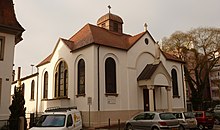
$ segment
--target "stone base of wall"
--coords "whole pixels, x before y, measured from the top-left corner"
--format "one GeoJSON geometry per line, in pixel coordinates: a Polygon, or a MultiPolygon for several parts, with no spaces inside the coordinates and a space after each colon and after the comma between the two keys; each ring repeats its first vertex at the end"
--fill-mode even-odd
{"type": "Polygon", "coordinates": [[[144,110],[122,110],[120,111],[91,111],[89,116],[89,112],[87,111],[82,111],[82,115],[83,125],[85,127],[91,127],[96,128],[105,127],[109,126],[109,122],[111,126],[113,125],[117,125],[119,122],[120,120],[120,123],[124,123],[133,116],[138,113],[144,110]],[[90,116],[90,120],[89,118],[90,116]]]}
{"type": "MultiPolygon", "coordinates": [[[[83,125],[85,127],[90,127],[95,128],[106,127],[116,125],[118,125],[118,123],[124,124],[126,121],[136,114],[140,112],[143,112],[143,110],[121,110],[117,111],[91,111],[89,115],[89,111],[82,111],[82,115],[83,125]],[[90,116],[90,120],[89,118],[90,116]]],[[[178,109],[174,109],[171,111],[184,111],[183,107],[178,109]]],[[[155,110],[158,111],[167,111],[167,109],[161,109],[159,110],[155,110]]]]}

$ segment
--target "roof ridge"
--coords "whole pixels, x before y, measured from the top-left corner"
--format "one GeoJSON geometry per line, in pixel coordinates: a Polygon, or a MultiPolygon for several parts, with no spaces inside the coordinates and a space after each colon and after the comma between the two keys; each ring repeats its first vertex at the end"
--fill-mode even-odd
{"type": "Polygon", "coordinates": [[[71,41],[73,41],[71,39],[78,34],[84,29],[88,26],[92,25],[88,23],[86,24],[79,30],[73,35],[68,39],[71,41]]]}
{"type": "Polygon", "coordinates": [[[88,23],[89,30],[92,35],[91,34],[93,42],[94,40],[94,34],[93,36],[94,32],[93,32],[91,27],[94,26],[92,27],[96,27],[96,26],[88,23]]]}

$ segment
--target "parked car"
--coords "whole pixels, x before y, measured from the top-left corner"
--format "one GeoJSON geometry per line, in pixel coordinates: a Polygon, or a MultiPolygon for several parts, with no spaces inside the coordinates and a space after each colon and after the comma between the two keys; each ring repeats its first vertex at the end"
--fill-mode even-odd
{"type": "Polygon", "coordinates": [[[143,112],[136,115],[126,122],[125,129],[128,130],[142,129],[149,130],[160,130],[164,129],[169,130],[178,130],[180,125],[179,126],[179,122],[173,114],[168,112],[143,112]]]}
{"type": "Polygon", "coordinates": [[[180,126],[180,130],[189,129],[197,129],[197,121],[193,113],[191,112],[173,112],[173,113],[178,120],[179,120],[180,126]]]}
{"type": "Polygon", "coordinates": [[[214,123],[218,125],[220,124],[220,112],[214,112],[213,114],[215,122],[214,123]]]}
{"type": "Polygon", "coordinates": [[[201,130],[206,128],[211,129],[213,128],[214,124],[214,120],[213,113],[206,111],[194,111],[194,115],[195,115],[197,121],[197,125],[200,130],[201,128],[201,130]]]}
{"type": "Polygon", "coordinates": [[[220,112],[220,105],[216,105],[214,108],[214,112],[220,112]]]}
{"type": "Polygon", "coordinates": [[[81,113],[76,109],[72,107],[69,107],[65,108],[50,108],[44,111],[46,112],[41,116],[36,124],[37,125],[33,127],[29,130],[81,130],[82,128],[82,122],[81,113]]]}

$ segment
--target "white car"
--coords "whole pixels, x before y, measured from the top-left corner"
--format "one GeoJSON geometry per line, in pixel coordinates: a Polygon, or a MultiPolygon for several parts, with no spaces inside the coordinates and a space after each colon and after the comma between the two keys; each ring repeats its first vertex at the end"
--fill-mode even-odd
{"type": "Polygon", "coordinates": [[[183,130],[188,129],[193,130],[197,129],[197,121],[193,113],[194,112],[173,112],[173,113],[178,120],[179,120],[180,126],[179,130],[183,130]]]}
{"type": "Polygon", "coordinates": [[[33,127],[29,130],[81,130],[82,128],[82,121],[81,114],[77,109],[70,107],[66,108],[48,108],[42,116],[41,116],[36,124],[37,125],[33,127]]]}
{"type": "Polygon", "coordinates": [[[220,105],[216,105],[214,108],[214,112],[218,112],[216,113],[220,112],[220,105]]]}
{"type": "Polygon", "coordinates": [[[142,112],[136,115],[126,122],[125,129],[126,130],[135,130],[139,129],[150,130],[179,130],[179,122],[173,114],[169,112],[142,112]]]}

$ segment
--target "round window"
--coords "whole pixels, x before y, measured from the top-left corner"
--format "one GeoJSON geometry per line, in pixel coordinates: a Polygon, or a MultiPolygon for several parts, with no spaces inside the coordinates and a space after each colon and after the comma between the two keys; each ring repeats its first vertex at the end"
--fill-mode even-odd
{"type": "Polygon", "coordinates": [[[145,38],[145,42],[148,46],[149,41],[148,38],[145,38]]]}

